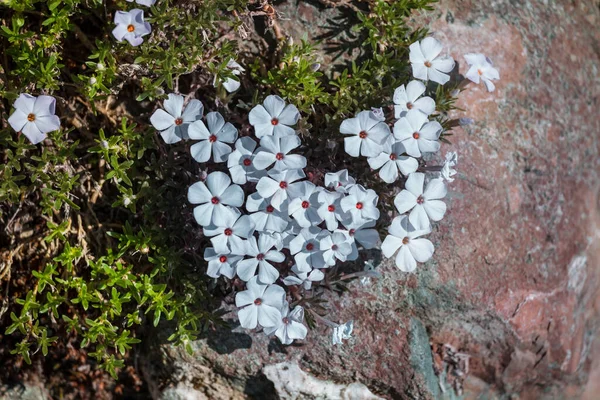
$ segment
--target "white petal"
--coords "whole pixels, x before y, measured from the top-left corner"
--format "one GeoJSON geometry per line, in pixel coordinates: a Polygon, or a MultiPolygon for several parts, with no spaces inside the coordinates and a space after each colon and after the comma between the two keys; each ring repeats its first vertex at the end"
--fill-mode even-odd
{"type": "Polygon", "coordinates": [[[266,262],[261,262],[259,267],[258,280],[262,283],[267,284],[271,284],[275,282],[279,278],[279,274],[278,270],[268,263],[266,262]]]}
{"type": "Polygon", "coordinates": [[[193,212],[195,219],[199,225],[204,226],[208,226],[211,222],[214,209],[214,205],[210,203],[206,203],[194,208],[193,212]]]}
{"type": "Polygon", "coordinates": [[[436,39],[432,37],[427,37],[421,41],[420,45],[423,55],[425,59],[431,62],[440,54],[443,48],[442,43],[436,39]]]}
{"type": "Polygon", "coordinates": [[[409,82],[406,87],[406,95],[407,99],[409,102],[414,103],[420,96],[424,94],[426,89],[425,85],[421,82],[416,80],[412,80],[414,81],[409,82]]]}
{"type": "Polygon", "coordinates": [[[22,111],[18,109],[16,109],[13,114],[9,117],[8,121],[11,126],[16,132],[20,132],[25,125],[29,122],[28,119],[28,114],[27,114],[22,111]]]}
{"type": "Polygon", "coordinates": [[[390,161],[385,164],[381,169],[379,172],[379,175],[383,181],[387,183],[391,183],[395,182],[399,175],[398,170],[396,163],[390,160],[390,161]]]}
{"type": "Polygon", "coordinates": [[[361,229],[356,231],[354,235],[355,240],[359,242],[365,249],[370,249],[374,247],[380,239],[379,234],[375,229],[361,229]]]}
{"type": "Polygon", "coordinates": [[[190,124],[188,128],[188,134],[191,139],[200,140],[208,140],[211,134],[202,121],[198,120],[190,124]]]}
{"type": "Polygon", "coordinates": [[[51,96],[41,95],[36,98],[33,108],[33,112],[37,117],[54,115],[55,111],[56,99],[51,96]]]}
{"type": "Polygon", "coordinates": [[[399,238],[392,235],[388,235],[384,240],[381,246],[381,249],[384,256],[388,258],[392,257],[397,250],[402,246],[402,242],[403,238],[399,238]]]}
{"type": "Polygon", "coordinates": [[[43,116],[37,116],[34,122],[38,129],[44,134],[54,131],[58,130],[60,127],[60,121],[58,116],[54,115],[45,115],[43,116]]]}
{"type": "Polygon", "coordinates": [[[184,100],[183,96],[172,93],[168,95],[168,99],[164,101],[163,105],[166,111],[170,114],[175,118],[181,117],[183,106],[184,100]]]}
{"type": "Polygon", "coordinates": [[[443,201],[437,200],[429,200],[424,202],[423,206],[427,214],[432,221],[440,221],[443,217],[446,211],[446,205],[443,201]]]}
{"type": "Polygon", "coordinates": [[[281,315],[280,311],[276,308],[265,304],[261,304],[261,305],[257,307],[258,311],[258,321],[261,326],[266,327],[270,327],[275,326],[279,323],[281,319],[281,315]]]}
{"type": "Polygon", "coordinates": [[[165,143],[170,144],[176,143],[182,140],[181,136],[177,134],[176,127],[177,126],[173,124],[168,128],[160,133],[161,136],[165,142],[165,143]]]}
{"type": "Polygon", "coordinates": [[[250,124],[256,127],[256,125],[262,125],[271,124],[272,117],[262,105],[256,105],[250,112],[248,117],[250,124]]]}
{"type": "Polygon", "coordinates": [[[424,97],[417,100],[413,103],[413,107],[417,108],[419,110],[427,115],[428,115],[432,114],[435,110],[436,106],[435,101],[430,97],[424,97]]]}
{"type": "Polygon", "coordinates": [[[455,65],[455,61],[450,57],[442,57],[444,58],[439,58],[432,61],[432,68],[440,72],[447,73],[451,72],[455,65]]]}
{"type": "Polygon", "coordinates": [[[270,122],[266,124],[258,124],[254,126],[255,134],[256,138],[261,138],[267,136],[273,135],[274,131],[274,127],[270,122]]]}
{"type": "Polygon", "coordinates": [[[221,194],[220,199],[221,203],[227,205],[235,207],[241,207],[244,201],[244,194],[243,190],[240,186],[236,185],[231,185],[221,194]]]}
{"type": "Polygon", "coordinates": [[[402,246],[396,257],[396,265],[401,271],[406,272],[413,272],[416,268],[416,262],[413,256],[407,247],[408,246],[402,246]]]}
{"type": "Polygon", "coordinates": [[[296,124],[300,116],[298,109],[293,104],[288,104],[278,116],[279,123],[285,124],[286,125],[291,126],[296,124]]]}
{"type": "Polygon", "coordinates": [[[430,225],[429,218],[423,206],[421,205],[416,205],[412,210],[409,215],[409,220],[412,225],[418,230],[429,229],[430,225]]]}
{"type": "Polygon", "coordinates": [[[27,122],[21,131],[24,135],[30,140],[32,144],[36,144],[42,141],[46,138],[46,135],[42,132],[40,130],[34,122],[27,122]]]}
{"type": "Polygon", "coordinates": [[[353,136],[351,137],[346,137],[344,140],[344,148],[345,150],[350,156],[357,157],[360,155],[360,151],[362,143],[363,143],[363,139],[357,136],[353,136]]]}
{"type": "Polygon", "coordinates": [[[413,62],[412,67],[413,76],[418,79],[424,80],[428,80],[428,68],[422,64],[418,64],[414,63],[413,62]]]}
{"type": "Polygon", "coordinates": [[[160,131],[164,130],[174,125],[175,121],[175,118],[162,109],[159,109],[154,112],[150,118],[150,121],[154,128],[160,131]]]}
{"type": "Polygon", "coordinates": [[[272,179],[268,177],[262,177],[259,181],[256,187],[257,192],[259,193],[261,197],[266,198],[270,197],[280,189],[279,183],[272,179]]]}
{"type": "Polygon", "coordinates": [[[213,196],[212,195],[206,186],[203,182],[197,182],[189,187],[188,192],[188,201],[193,204],[197,204],[206,203],[210,201],[213,196]]]}
{"type": "Polygon", "coordinates": [[[450,80],[450,76],[447,74],[438,71],[431,67],[428,71],[429,79],[433,81],[442,85],[446,83],[450,80]]]}
{"type": "Polygon", "coordinates": [[[238,310],[238,317],[240,321],[240,325],[244,328],[248,329],[252,329],[256,328],[257,324],[258,315],[257,306],[251,304],[242,309],[238,310]]]}
{"type": "MultiPolygon", "coordinates": [[[[232,152],[232,148],[228,145],[219,141],[217,141],[213,143],[212,142],[213,161],[216,163],[221,162],[225,162],[227,159],[228,155],[232,152]]],[[[209,141],[205,141],[203,142],[207,142],[209,141]]]]}
{"type": "Polygon", "coordinates": [[[415,259],[417,261],[422,263],[428,261],[432,256],[434,252],[434,247],[432,243],[427,239],[411,239],[406,247],[410,250],[410,252],[415,259]]]}
{"type": "Polygon", "coordinates": [[[203,111],[203,106],[202,102],[196,99],[192,99],[186,106],[184,111],[181,116],[184,122],[188,123],[193,122],[198,119],[202,117],[203,111]]]}
{"type": "Polygon", "coordinates": [[[205,163],[210,159],[212,147],[212,143],[207,140],[203,140],[196,143],[190,147],[190,154],[197,162],[201,163],[205,163]]]}
{"type": "Polygon", "coordinates": [[[254,158],[253,161],[254,166],[259,170],[263,170],[267,168],[276,161],[276,157],[273,153],[265,151],[259,151],[254,158]]]}
{"type": "Polygon", "coordinates": [[[420,138],[430,140],[434,140],[434,141],[438,139],[443,128],[439,122],[435,121],[431,121],[422,126],[419,132],[420,134],[420,138]]]}
{"type": "Polygon", "coordinates": [[[425,176],[425,174],[416,172],[417,173],[410,174],[405,184],[405,189],[412,193],[413,195],[417,197],[423,194],[423,187],[425,176]]]}
{"type": "Polygon", "coordinates": [[[410,52],[409,53],[409,58],[411,63],[422,63],[426,60],[422,52],[420,43],[418,42],[414,42],[416,43],[412,43],[409,47],[410,52]]]}
{"type": "Polygon", "coordinates": [[[209,174],[206,180],[206,185],[214,197],[215,196],[219,197],[231,183],[231,181],[228,175],[220,171],[216,171],[209,174]]]}
{"type": "Polygon", "coordinates": [[[419,139],[417,141],[419,149],[422,153],[433,153],[437,152],[440,148],[441,146],[439,142],[437,141],[425,139],[419,139]]]}
{"type": "Polygon", "coordinates": [[[361,132],[361,127],[358,118],[351,118],[343,121],[340,126],[340,133],[345,134],[352,134],[357,135],[361,132]]]}
{"type": "Polygon", "coordinates": [[[439,199],[444,198],[447,193],[447,188],[442,179],[438,178],[430,181],[425,189],[423,193],[423,197],[428,200],[439,199]]]}
{"type": "Polygon", "coordinates": [[[264,100],[263,105],[266,110],[272,118],[274,117],[278,118],[285,106],[285,101],[280,97],[276,95],[270,95],[264,100]]]}
{"type": "Polygon", "coordinates": [[[378,169],[382,167],[385,164],[390,161],[389,154],[385,153],[380,153],[378,156],[369,158],[367,159],[369,166],[373,169],[378,169]]]}
{"type": "Polygon", "coordinates": [[[32,113],[36,102],[36,97],[25,93],[21,93],[15,101],[13,105],[14,108],[26,114],[26,115],[32,113]]]}

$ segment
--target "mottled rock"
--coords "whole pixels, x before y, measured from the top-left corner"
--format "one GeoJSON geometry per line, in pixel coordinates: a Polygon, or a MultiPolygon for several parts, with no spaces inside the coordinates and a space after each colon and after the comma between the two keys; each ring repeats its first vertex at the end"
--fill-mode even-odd
{"type": "MultiPolygon", "coordinates": [[[[332,314],[338,322],[355,321],[354,337],[342,346],[333,346],[324,327],[311,332],[307,342],[284,348],[261,334],[220,331],[193,344],[196,352],[191,358],[169,345],[147,354],[145,372],[159,394],[165,385],[165,369],[179,375],[213,398],[237,397],[278,398],[276,387],[264,374],[273,365],[297,359],[301,368],[315,378],[347,385],[358,381],[383,398],[452,398],[461,387],[465,398],[597,398],[600,388],[599,294],[600,236],[600,120],[598,116],[600,40],[598,4],[592,1],[441,0],[433,14],[415,15],[415,21],[426,22],[459,64],[459,72],[466,72],[463,53],[484,51],[500,70],[501,78],[494,93],[486,92],[484,86],[470,86],[460,97],[458,106],[468,111],[456,115],[475,119],[475,123],[455,131],[451,146],[444,145],[442,152],[459,151],[458,179],[450,185],[447,215],[430,236],[437,248],[432,261],[419,267],[415,275],[400,273],[388,260],[378,267],[383,277],[365,284],[354,282],[351,294],[331,298],[332,314]]],[[[308,9],[298,11],[307,22],[312,17],[308,9]]],[[[298,7],[313,7],[300,1],[298,7]]]]}

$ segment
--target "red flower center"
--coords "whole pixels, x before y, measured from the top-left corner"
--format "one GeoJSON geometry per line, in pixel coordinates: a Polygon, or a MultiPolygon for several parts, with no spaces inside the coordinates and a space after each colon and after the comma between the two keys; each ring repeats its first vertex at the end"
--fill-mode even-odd
{"type": "Polygon", "coordinates": [[[273,126],[278,125],[279,121],[277,118],[273,118],[271,121],[271,123],[273,126]]]}
{"type": "Polygon", "coordinates": [[[336,251],[338,248],[339,247],[335,244],[333,244],[331,248],[333,251],[336,251]]]}
{"type": "Polygon", "coordinates": [[[430,61],[425,61],[424,64],[427,68],[431,68],[432,64],[430,61]]]}
{"type": "Polygon", "coordinates": [[[224,231],[224,234],[227,236],[231,236],[232,234],[232,230],[230,228],[226,228],[224,231]]]}
{"type": "Polygon", "coordinates": [[[257,306],[262,304],[262,299],[258,298],[256,300],[255,298],[254,304],[257,305],[257,306]]]}
{"type": "Polygon", "coordinates": [[[361,209],[363,208],[363,204],[362,202],[358,202],[357,204],[356,202],[356,208],[360,210],[361,209]]]}
{"type": "Polygon", "coordinates": [[[306,250],[311,251],[314,249],[314,244],[312,243],[308,243],[306,246],[306,250]]]}
{"type": "Polygon", "coordinates": [[[220,256],[219,260],[221,263],[225,263],[227,260],[227,256],[223,255],[221,256],[220,256]]]}
{"type": "Polygon", "coordinates": [[[355,229],[350,229],[349,231],[349,235],[352,236],[354,236],[355,232],[355,229]]]}
{"type": "Polygon", "coordinates": [[[245,158],[243,161],[243,165],[246,166],[250,166],[252,162],[250,158],[245,158]]]}
{"type": "Polygon", "coordinates": [[[333,205],[329,205],[328,207],[328,211],[330,212],[334,212],[335,210],[335,206],[333,205]]]}
{"type": "Polygon", "coordinates": [[[361,139],[365,139],[368,135],[365,131],[361,131],[359,134],[359,136],[361,139]]]}
{"type": "Polygon", "coordinates": [[[409,243],[409,239],[408,237],[404,237],[402,241],[403,245],[407,245],[409,243]]]}
{"type": "Polygon", "coordinates": [[[303,206],[301,207],[305,209],[309,208],[310,204],[308,201],[303,201],[301,205],[303,206]]]}
{"type": "Polygon", "coordinates": [[[412,136],[413,136],[414,139],[419,139],[420,135],[419,132],[414,132],[412,136]]]}
{"type": "Polygon", "coordinates": [[[391,153],[389,157],[391,159],[389,160],[395,161],[397,159],[397,155],[395,153],[391,153]]]}
{"type": "Polygon", "coordinates": [[[211,201],[212,204],[218,204],[219,202],[218,196],[217,198],[216,196],[212,198],[211,201]]]}
{"type": "Polygon", "coordinates": [[[287,182],[283,181],[282,180],[279,184],[279,187],[282,189],[286,189],[288,186],[287,182]]]}
{"type": "Polygon", "coordinates": [[[183,124],[183,120],[182,118],[179,118],[175,119],[175,125],[179,126],[179,125],[183,124]]]}
{"type": "Polygon", "coordinates": [[[417,204],[423,204],[425,200],[423,196],[422,195],[418,197],[416,201],[417,201],[417,204]]]}
{"type": "Polygon", "coordinates": [[[210,135],[208,141],[209,139],[209,142],[213,143],[217,141],[217,137],[214,135],[210,135]]]}
{"type": "Polygon", "coordinates": [[[265,256],[265,255],[261,253],[257,255],[256,258],[257,260],[262,261],[264,260],[265,256]]]}
{"type": "Polygon", "coordinates": [[[268,205],[266,208],[266,210],[268,213],[272,213],[274,211],[274,207],[272,205],[268,205]]]}
{"type": "Polygon", "coordinates": [[[284,154],[280,152],[281,153],[277,153],[276,155],[276,159],[278,160],[282,160],[284,158],[284,154]]]}

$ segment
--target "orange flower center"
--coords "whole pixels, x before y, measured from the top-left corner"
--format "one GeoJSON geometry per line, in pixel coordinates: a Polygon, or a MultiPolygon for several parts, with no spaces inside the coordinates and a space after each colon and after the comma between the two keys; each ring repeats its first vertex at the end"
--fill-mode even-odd
{"type": "Polygon", "coordinates": [[[431,68],[432,64],[430,61],[425,61],[424,64],[427,68],[431,68]]]}
{"type": "Polygon", "coordinates": [[[359,136],[361,139],[365,139],[368,136],[366,132],[365,131],[361,131],[359,134],[359,136]]]}
{"type": "Polygon", "coordinates": [[[175,121],[175,125],[179,126],[179,125],[183,124],[183,119],[181,118],[177,118],[175,121]]]}
{"type": "Polygon", "coordinates": [[[133,24],[129,24],[127,28],[128,32],[132,32],[136,29],[135,28],[133,24]]]}
{"type": "Polygon", "coordinates": [[[276,159],[278,160],[282,160],[284,158],[284,154],[282,153],[277,153],[276,155],[276,159]]]}
{"type": "Polygon", "coordinates": [[[28,121],[32,122],[35,121],[36,117],[35,114],[31,113],[27,116],[28,121]]]}
{"type": "Polygon", "coordinates": [[[413,104],[410,102],[409,101],[406,105],[408,110],[411,110],[413,108],[413,104]]]}
{"type": "Polygon", "coordinates": [[[407,245],[409,243],[409,239],[408,237],[404,237],[402,241],[403,245],[407,245]]]}
{"type": "Polygon", "coordinates": [[[273,118],[271,121],[271,123],[273,126],[278,125],[279,122],[277,118],[273,118]]]}
{"type": "Polygon", "coordinates": [[[480,69],[477,70],[477,71],[480,76],[483,75],[483,71],[480,69]]]}
{"type": "Polygon", "coordinates": [[[419,132],[414,132],[412,136],[413,136],[414,139],[419,139],[420,135],[419,132]]]}

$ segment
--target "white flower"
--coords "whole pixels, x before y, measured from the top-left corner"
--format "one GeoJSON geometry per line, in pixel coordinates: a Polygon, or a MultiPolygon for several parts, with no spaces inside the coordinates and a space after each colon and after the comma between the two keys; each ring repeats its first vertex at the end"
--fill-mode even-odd
{"type": "Polygon", "coordinates": [[[229,250],[234,254],[246,254],[246,242],[242,239],[248,239],[252,234],[254,230],[254,224],[251,218],[247,215],[242,216],[237,210],[233,209],[231,213],[226,213],[221,224],[209,225],[204,228],[204,233],[207,237],[211,237],[211,242],[216,252],[224,252],[229,250]]]}
{"type": "Polygon", "coordinates": [[[297,276],[290,275],[283,279],[284,284],[288,286],[295,285],[301,285],[305,290],[309,290],[312,286],[312,282],[317,282],[323,280],[325,276],[321,270],[317,269],[313,269],[308,272],[303,272],[299,270],[296,264],[293,265],[291,269],[297,276]]]}
{"type": "Polygon", "coordinates": [[[425,80],[431,80],[442,85],[448,82],[450,78],[448,74],[454,68],[455,62],[451,57],[439,57],[442,50],[442,44],[436,39],[432,37],[428,37],[419,42],[415,42],[409,46],[410,51],[409,56],[412,66],[413,76],[418,79],[425,80]]]}
{"type": "Polygon", "coordinates": [[[257,182],[262,177],[267,175],[265,170],[258,171],[253,164],[254,155],[254,151],[256,147],[256,143],[251,137],[240,137],[235,143],[235,150],[229,154],[227,165],[233,182],[241,185],[247,182],[257,182]]]}
{"type": "Polygon", "coordinates": [[[254,222],[256,231],[261,232],[284,232],[288,225],[289,220],[286,206],[285,205],[279,210],[275,209],[266,198],[261,197],[259,193],[254,193],[248,197],[246,204],[246,209],[252,213],[250,216],[254,222]]]}
{"type": "Polygon", "coordinates": [[[199,225],[205,227],[211,224],[220,225],[226,222],[226,217],[235,210],[228,206],[239,207],[244,203],[244,192],[238,185],[231,185],[231,180],[224,172],[217,171],[209,174],[206,180],[206,184],[203,182],[196,182],[188,189],[188,201],[193,204],[200,204],[194,210],[194,216],[199,225]]]}
{"type": "Polygon", "coordinates": [[[406,150],[402,142],[396,142],[390,147],[385,148],[377,157],[368,158],[369,166],[375,170],[381,168],[379,175],[384,182],[388,183],[392,183],[396,181],[399,175],[399,171],[405,176],[416,171],[419,165],[416,159],[402,154],[406,153],[406,150]]]}
{"type": "Polygon", "coordinates": [[[270,95],[264,101],[263,105],[257,105],[249,113],[249,123],[255,127],[255,135],[259,138],[272,135],[280,136],[295,135],[295,130],[289,126],[296,124],[300,116],[298,109],[294,105],[290,104],[286,105],[285,101],[281,97],[274,95],[270,95]]]}
{"type": "Polygon", "coordinates": [[[117,11],[114,18],[114,23],[118,25],[112,31],[113,36],[120,42],[126,40],[133,46],[139,46],[143,41],[142,37],[151,33],[151,28],[149,23],[144,21],[143,10],[139,9],[133,9],[128,12],[121,11],[117,11]]]}
{"type": "Polygon", "coordinates": [[[453,176],[457,173],[452,167],[456,166],[458,157],[456,152],[448,152],[445,157],[446,159],[442,168],[441,173],[441,178],[449,182],[453,182],[454,180],[453,176]]]}
{"type": "Polygon", "coordinates": [[[491,80],[499,80],[500,78],[498,70],[493,67],[491,60],[482,54],[469,53],[464,56],[470,67],[465,77],[477,84],[482,80],[486,86],[487,90],[491,92],[495,90],[495,86],[491,80]]]}
{"type": "Polygon", "coordinates": [[[371,220],[367,221],[361,220],[353,220],[351,219],[346,221],[342,221],[342,225],[346,228],[346,232],[351,242],[355,241],[362,245],[366,249],[373,249],[380,240],[379,234],[376,229],[372,229],[375,225],[377,220],[371,220]]]}
{"type": "Polygon", "coordinates": [[[393,256],[396,251],[398,251],[396,258],[396,265],[402,272],[413,272],[416,268],[416,262],[425,262],[429,260],[433,254],[434,250],[433,244],[427,239],[420,239],[418,237],[429,233],[429,230],[415,230],[410,224],[407,216],[399,216],[394,219],[388,230],[389,234],[382,244],[381,249],[384,256],[389,258],[393,256]]]}
{"type": "Polygon", "coordinates": [[[285,300],[285,291],[281,286],[275,285],[265,285],[258,283],[256,275],[248,281],[246,290],[236,294],[235,301],[237,307],[243,307],[238,312],[238,316],[242,327],[249,329],[253,329],[257,326],[257,322],[263,327],[271,327],[276,326],[280,323],[281,317],[280,310],[285,300]]]}
{"type": "Polygon", "coordinates": [[[274,170],[268,171],[268,177],[264,177],[260,179],[256,187],[257,192],[264,198],[271,198],[271,204],[276,210],[281,210],[282,205],[287,204],[288,196],[288,191],[291,190],[293,195],[294,182],[305,177],[304,171],[297,169],[299,170],[287,170],[280,172],[274,170]]]}
{"type": "Polygon", "coordinates": [[[347,340],[351,338],[351,334],[353,329],[353,319],[344,324],[339,325],[333,329],[332,339],[333,345],[339,344],[343,344],[343,340],[347,340]]]}
{"type": "Polygon", "coordinates": [[[308,332],[307,328],[303,325],[304,315],[304,310],[301,306],[297,306],[291,311],[287,302],[285,302],[280,310],[282,318],[277,326],[264,329],[265,334],[269,336],[274,333],[284,345],[290,344],[296,339],[304,339],[308,332]]]}
{"type": "Polygon", "coordinates": [[[260,234],[258,241],[254,237],[250,237],[247,242],[247,249],[246,254],[252,258],[242,260],[238,265],[237,274],[242,280],[247,281],[253,277],[258,266],[258,282],[264,284],[271,284],[275,282],[279,276],[279,271],[269,262],[282,263],[285,259],[284,253],[271,249],[277,244],[274,238],[264,234],[260,234]]]}
{"type": "Polygon", "coordinates": [[[294,195],[288,206],[288,214],[294,218],[297,221],[298,225],[304,228],[313,225],[319,225],[323,220],[318,212],[320,204],[319,201],[319,196],[320,188],[308,181],[303,181],[296,184],[294,190],[294,195]]]}
{"type": "Polygon", "coordinates": [[[242,255],[231,254],[228,250],[218,253],[211,247],[205,249],[204,258],[208,263],[207,275],[213,278],[217,278],[221,275],[231,279],[235,276],[236,270],[236,266],[243,257],[242,255]]]}
{"type": "Polygon", "coordinates": [[[341,193],[345,193],[356,183],[355,179],[348,174],[348,170],[344,169],[334,173],[326,173],[324,181],[326,187],[341,193]]]}
{"type": "Polygon", "coordinates": [[[194,99],[190,100],[186,107],[183,107],[184,97],[176,94],[169,94],[168,99],[164,101],[163,105],[165,110],[160,109],[156,110],[150,118],[150,121],[154,127],[161,132],[161,136],[168,145],[189,138],[188,131],[189,124],[202,117],[203,111],[203,104],[198,100],[194,99]]]}
{"type": "Polygon", "coordinates": [[[301,169],[307,167],[306,158],[300,155],[287,153],[300,146],[301,142],[299,137],[295,134],[281,137],[275,136],[264,136],[260,142],[260,146],[254,159],[254,166],[259,170],[263,170],[275,163],[273,169],[277,171],[282,171],[290,169],[301,169]]]}
{"type": "Polygon", "coordinates": [[[378,220],[380,213],[376,206],[378,199],[378,195],[371,189],[366,189],[360,185],[354,185],[349,191],[348,195],[340,200],[340,205],[343,212],[351,214],[353,220],[378,220]]]}
{"type": "Polygon", "coordinates": [[[395,118],[399,118],[405,115],[410,110],[415,109],[420,111],[427,115],[432,114],[435,110],[435,101],[430,97],[426,96],[419,99],[419,97],[425,93],[426,89],[425,85],[421,81],[413,80],[406,85],[406,89],[404,85],[402,85],[395,90],[393,97],[395,113],[395,118]]]}
{"type": "MultiPolygon", "coordinates": [[[[222,84],[225,89],[230,93],[231,93],[239,89],[240,85],[241,85],[239,79],[235,79],[228,76],[222,84]]],[[[226,68],[230,69],[233,75],[238,76],[242,74],[245,70],[241,65],[232,59],[229,59],[228,64],[227,62],[226,68]]],[[[217,87],[217,81],[218,79],[216,75],[213,82],[213,86],[217,87]]]]}
{"type": "Polygon", "coordinates": [[[303,228],[297,236],[290,241],[289,246],[290,252],[294,257],[299,271],[304,272],[308,272],[314,268],[326,268],[327,266],[323,257],[323,251],[320,250],[320,242],[323,237],[330,233],[314,226],[307,228],[303,228]]]}
{"type": "Polygon", "coordinates": [[[348,216],[341,211],[340,201],[343,194],[336,192],[332,192],[322,189],[318,195],[318,201],[320,205],[317,211],[321,219],[325,221],[328,230],[333,231],[339,227],[338,221],[348,217],[348,216]]]}
{"type": "Polygon", "coordinates": [[[345,151],[350,155],[356,157],[360,155],[368,157],[375,157],[381,150],[381,148],[390,135],[390,130],[387,124],[375,118],[370,111],[362,111],[354,118],[344,120],[340,126],[340,133],[353,136],[344,138],[345,151]]]}
{"type": "Polygon", "coordinates": [[[207,162],[210,158],[212,152],[213,162],[224,162],[232,151],[231,147],[224,143],[233,143],[237,138],[238,133],[236,128],[230,123],[225,121],[221,114],[217,112],[209,112],[206,117],[208,130],[202,121],[196,121],[189,126],[188,131],[190,139],[201,140],[190,147],[190,152],[193,158],[199,162],[207,162]]]}
{"type": "Polygon", "coordinates": [[[434,179],[430,181],[423,192],[423,188],[425,175],[422,173],[412,173],[408,178],[405,184],[405,189],[396,195],[394,203],[399,213],[404,213],[412,209],[409,216],[410,223],[417,229],[421,230],[430,228],[430,224],[429,220],[438,221],[442,219],[446,211],[446,204],[438,199],[445,197],[447,189],[442,179],[434,179]]]}
{"type": "Polygon", "coordinates": [[[436,121],[428,121],[427,116],[418,110],[411,110],[403,117],[396,122],[393,129],[394,137],[404,145],[407,154],[413,157],[421,157],[422,152],[435,152],[439,150],[440,146],[438,139],[442,131],[442,127],[440,123],[436,121]]]}
{"type": "Polygon", "coordinates": [[[17,132],[21,131],[33,144],[37,144],[45,139],[47,133],[60,129],[60,122],[59,117],[55,115],[55,110],[56,100],[54,97],[43,95],[36,97],[23,93],[15,101],[14,105],[15,111],[10,116],[8,121],[12,128],[17,132]]]}
{"type": "Polygon", "coordinates": [[[326,263],[330,266],[335,265],[337,259],[343,262],[347,261],[348,257],[352,252],[352,245],[348,241],[345,235],[340,232],[335,232],[330,235],[324,236],[320,242],[320,250],[324,251],[323,256],[326,263]]]}
{"type": "MultiPolygon", "coordinates": [[[[135,0],[136,3],[141,5],[149,7],[155,4],[156,2],[156,0],[135,0]]],[[[133,0],[125,0],[128,2],[133,2],[133,0]]]]}

